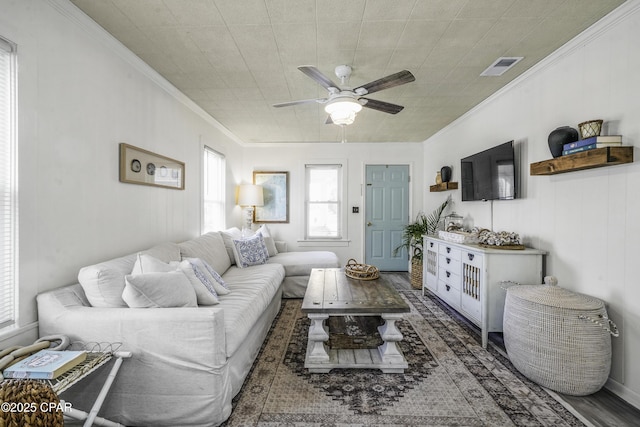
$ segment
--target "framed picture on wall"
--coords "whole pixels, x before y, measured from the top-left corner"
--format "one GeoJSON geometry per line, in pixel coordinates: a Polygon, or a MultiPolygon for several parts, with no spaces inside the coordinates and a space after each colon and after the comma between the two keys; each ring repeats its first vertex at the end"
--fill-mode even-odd
{"type": "Polygon", "coordinates": [[[120,182],[154,186],[183,190],[185,187],[185,163],[124,143],[119,143],[120,154],[119,177],[120,182]]]}
{"type": "Polygon", "coordinates": [[[254,223],[289,223],[289,195],[288,172],[253,171],[253,183],[263,187],[263,192],[264,206],[255,206],[254,215],[254,223]]]}

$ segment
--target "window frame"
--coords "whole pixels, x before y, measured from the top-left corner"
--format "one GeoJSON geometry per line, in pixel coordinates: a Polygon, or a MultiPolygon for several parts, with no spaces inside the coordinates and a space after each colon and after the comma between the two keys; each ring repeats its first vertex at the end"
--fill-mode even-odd
{"type": "Polygon", "coordinates": [[[0,106],[0,130],[5,129],[0,135],[0,151],[3,155],[4,160],[0,164],[0,222],[0,233],[3,238],[0,245],[0,330],[5,331],[16,327],[19,323],[18,249],[18,192],[17,169],[18,165],[17,136],[17,45],[0,36],[0,54],[3,58],[0,64],[4,68],[0,69],[0,91],[4,90],[8,92],[8,96],[4,97],[6,104],[0,106]]]}
{"type": "Polygon", "coordinates": [[[225,155],[207,145],[203,145],[202,154],[202,186],[201,233],[203,234],[212,231],[224,230],[226,227],[226,159],[225,155]],[[210,226],[207,220],[207,203],[218,203],[217,210],[221,218],[214,222],[215,226],[210,226]],[[209,156],[216,158],[221,165],[221,169],[216,172],[214,177],[209,177],[207,164],[209,156]],[[210,183],[209,179],[217,179],[218,183],[217,188],[218,198],[208,198],[207,192],[210,183]]]}
{"type": "MultiPolygon", "coordinates": [[[[303,224],[304,230],[304,241],[311,242],[337,242],[346,241],[347,237],[347,224],[345,202],[344,197],[346,193],[346,161],[327,161],[325,162],[306,162],[304,165],[304,199],[305,203],[304,210],[305,211],[303,224]],[[318,236],[310,235],[310,209],[311,203],[321,203],[322,201],[310,201],[310,171],[314,169],[334,169],[338,171],[337,182],[337,213],[337,236],[318,236]]],[[[330,201],[324,201],[326,203],[332,202],[330,201]]]]}

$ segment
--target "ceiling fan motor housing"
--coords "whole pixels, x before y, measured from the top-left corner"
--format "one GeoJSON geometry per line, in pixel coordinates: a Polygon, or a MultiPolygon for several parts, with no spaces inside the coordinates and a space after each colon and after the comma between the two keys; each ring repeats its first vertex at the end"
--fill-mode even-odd
{"type": "Polygon", "coordinates": [[[336,67],[334,71],[337,77],[341,80],[342,84],[344,84],[349,78],[352,72],[352,68],[350,66],[346,65],[340,65],[336,67]]]}

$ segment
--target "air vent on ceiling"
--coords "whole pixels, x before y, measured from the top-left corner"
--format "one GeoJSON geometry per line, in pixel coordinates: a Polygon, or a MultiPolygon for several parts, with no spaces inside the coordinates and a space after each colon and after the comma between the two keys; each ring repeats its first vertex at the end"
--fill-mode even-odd
{"type": "Polygon", "coordinates": [[[514,66],[514,65],[524,58],[522,57],[500,57],[492,64],[485,70],[479,75],[484,76],[499,76],[506,72],[506,71],[514,66]]]}

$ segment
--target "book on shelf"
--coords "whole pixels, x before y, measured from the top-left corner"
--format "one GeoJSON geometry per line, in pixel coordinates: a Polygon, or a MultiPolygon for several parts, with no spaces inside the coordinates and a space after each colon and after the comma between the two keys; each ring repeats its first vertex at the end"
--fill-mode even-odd
{"type": "Polygon", "coordinates": [[[44,349],[37,352],[21,360],[6,368],[3,372],[4,378],[25,379],[54,379],[71,369],[86,359],[86,351],[56,351],[44,349]]]}
{"type": "Polygon", "coordinates": [[[573,142],[569,143],[563,145],[563,150],[569,150],[596,143],[597,144],[603,144],[622,145],[622,135],[605,135],[603,136],[596,136],[573,142]]]}
{"type": "Polygon", "coordinates": [[[576,153],[590,150],[600,148],[614,146],[622,146],[622,144],[614,143],[593,143],[588,145],[575,148],[566,150],[563,150],[562,155],[567,155],[576,153]]]}

